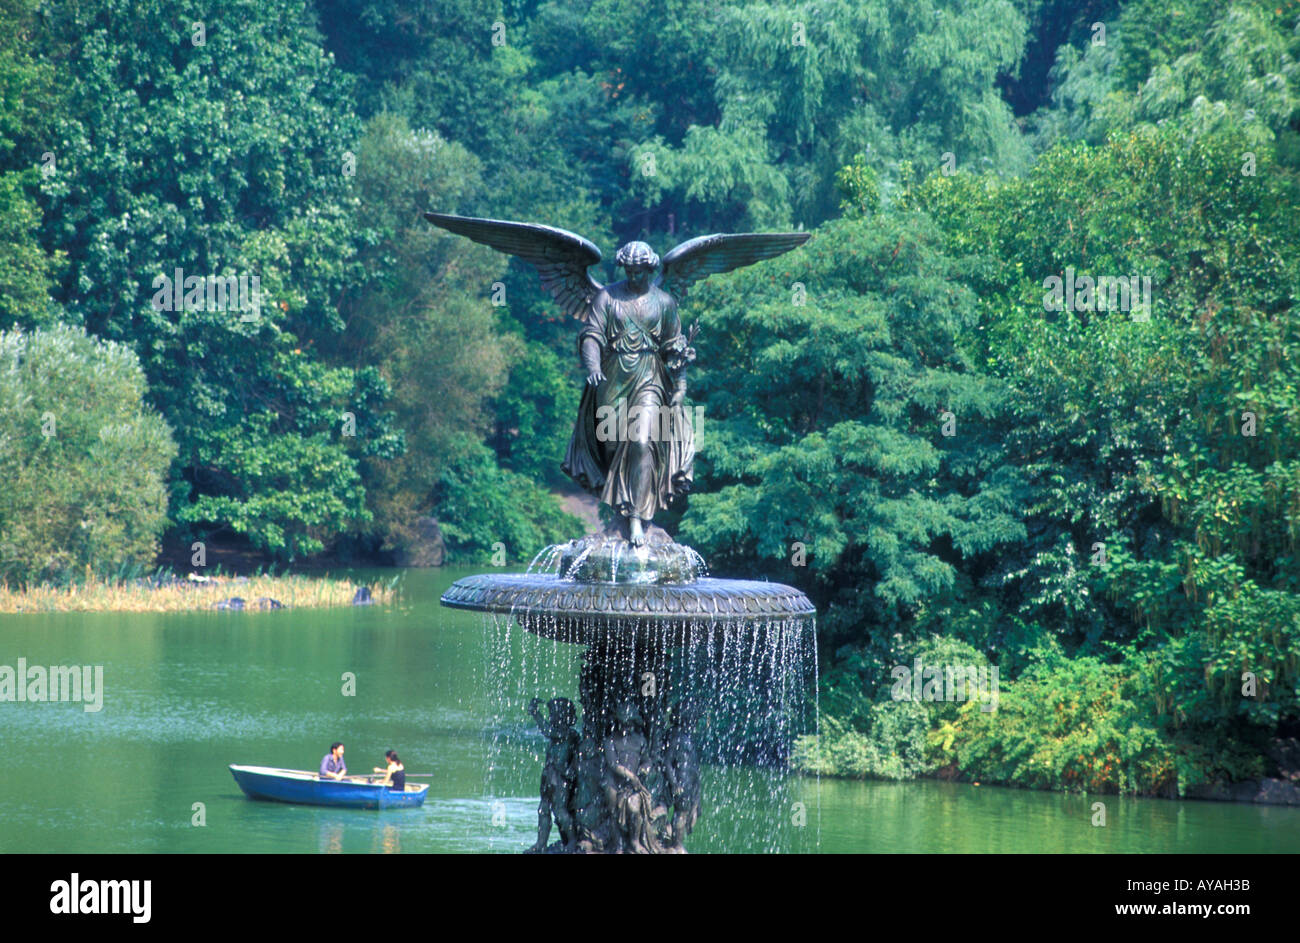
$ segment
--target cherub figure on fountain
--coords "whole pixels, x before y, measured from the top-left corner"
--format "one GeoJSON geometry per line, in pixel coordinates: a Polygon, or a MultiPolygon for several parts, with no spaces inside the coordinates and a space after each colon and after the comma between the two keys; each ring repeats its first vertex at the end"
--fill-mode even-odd
{"type": "Polygon", "coordinates": [[[661,836],[668,817],[668,809],[656,800],[646,784],[655,767],[654,746],[643,732],[641,719],[634,702],[623,700],[616,707],[616,728],[604,742],[605,770],[603,781],[607,807],[615,825],[616,841],[620,847],[611,850],[637,854],[669,853],[678,849],[663,843],[661,836]]]}
{"type": "Polygon", "coordinates": [[[579,737],[574,725],[577,719],[576,710],[572,701],[561,697],[548,701],[549,721],[541,715],[539,698],[532,698],[529,707],[529,712],[548,741],[541,779],[541,799],[538,811],[538,841],[529,851],[535,853],[546,852],[553,817],[560,836],[557,851],[571,851],[575,845],[574,796],[577,777],[579,737]]]}

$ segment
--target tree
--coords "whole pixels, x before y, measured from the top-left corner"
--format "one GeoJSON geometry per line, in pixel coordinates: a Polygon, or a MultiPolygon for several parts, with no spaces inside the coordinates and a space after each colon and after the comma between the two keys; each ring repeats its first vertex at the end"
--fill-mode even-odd
{"type": "Polygon", "coordinates": [[[700,361],[710,364],[691,384],[706,417],[697,439],[700,494],[693,495],[680,534],[703,551],[717,571],[756,572],[799,582],[832,607],[823,626],[829,641],[858,644],[910,626],[919,605],[932,597],[959,590],[959,573],[987,570],[994,550],[1023,538],[1016,472],[1003,464],[995,431],[1007,405],[1001,385],[976,374],[960,343],[977,310],[974,295],[958,281],[962,263],[942,253],[940,235],[925,215],[913,213],[828,222],[799,252],[706,285],[691,304],[709,312],[702,320],[700,361]]]}
{"type": "Polygon", "coordinates": [[[157,539],[166,521],[166,472],[177,448],[164,421],[145,404],[145,378],[136,358],[127,346],[93,339],[77,328],[58,325],[32,332],[0,331],[0,479],[6,484],[0,491],[0,580],[24,582],[63,578],[90,568],[103,572],[129,562],[150,563],[157,549],[157,539]]]}
{"type": "Polygon", "coordinates": [[[1186,127],[1204,127],[1229,121],[1242,136],[1243,151],[1261,143],[1275,144],[1282,164],[1294,170],[1300,162],[1300,38],[1295,31],[1296,13],[1286,5],[1245,2],[1224,4],[1199,0],[1172,5],[1154,0],[1139,0],[1125,5],[1117,19],[1109,24],[1105,44],[1089,43],[1082,54],[1072,46],[1061,47],[1054,70],[1054,105],[1038,115],[1043,145],[1063,135],[1101,144],[1110,132],[1128,130],[1137,124],[1175,121],[1186,127]]]}
{"type": "MultiPolygon", "coordinates": [[[[541,482],[553,479],[567,439],[556,442],[566,405],[577,400],[555,357],[543,344],[529,344],[505,325],[519,326],[493,300],[494,295],[510,297],[504,281],[507,260],[486,248],[475,246],[428,224],[422,212],[456,206],[474,197],[482,186],[479,163],[462,146],[448,142],[435,132],[412,130],[403,117],[383,112],[370,120],[357,150],[357,228],[373,235],[360,256],[368,280],[349,289],[339,309],[348,327],[340,337],[340,356],[355,366],[371,365],[392,381],[395,417],[409,447],[401,457],[365,463],[370,505],[377,517],[367,531],[394,550],[411,536],[416,515],[430,510],[449,526],[453,555],[483,551],[500,538],[500,532],[484,545],[473,541],[490,535],[479,526],[456,531],[455,521],[468,521],[463,503],[471,486],[481,488],[480,504],[496,506],[495,482],[515,481],[501,470],[486,471],[482,449],[471,449],[468,443],[491,433],[505,466],[541,482]],[[472,468],[475,473],[450,491],[442,484],[472,468]],[[509,447],[518,438],[523,448],[509,447]]],[[[511,512],[526,522],[515,529],[521,540],[546,528],[560,513],[554,497],[539,492],[511,512]]]]}
{"type": "Polygon", "coordinates": [[[696,232],[788,224],[791,220],[813,226],[835,215],[839,201],[834,174],[861,151],[881,175],[896,179],[904,162],[927,168],[938,166],[948,153],[961,166],[989,166],[1010,175],[1027,165],[1028,150],[995,86],[997,76],[1015,69],[1026,40],[1026,21],[1013,5],[997,0],[967,4],[873,0],[867,3],[740,4],[724,6],[718,14],[714,56],[719,120],[689,128],[680,147],[667,140],[646,139],[637,152],[654,151],[666,177],[631,174],[644,206],[674,204],[681,224],[696,232]]]}
{"type": "Polygon", "coordinates": [[[52,110],[42,106],[57,97],[51,65],[33,58],[30,45],[35,0],[6,0],[0,4],[0,326],[17,323],[30,327],[50,323],[55,315],[47,294],[57,273],[58,255],[49,255],[42,249],[38,236],[41,214],[35,198],[39,174],[56,170],[48,147],[52,110]]]}
{"type": "Polygon", "coordinates": [[[67,270],[55,292],[70,321],[135,349],[150,382],[150,399],[178,432],[180,452],[171,480],[173,520],[181,537],[233,531],[263,549],[285,557],[317,549],[338,529],[367,519],[357,463],[362,456],[387,454],[398,446],[381,408],[385,390],[377,378],[317,359],[315,350],[344,328],[335,306],[344,285],[358,277],[349,218],[345,153],[357,136],[343,77],[332,67],[302,1],[215,0],[197,7],[168,0],[76,0],[51,7],[41,16],[36,45],[66,83],[53,136],[58,172],[42,180],[45,248],[67,254],[67,270]],[[260,280],[260,292],[236,306],[202,290],[202,284],[227,275],[260,280]],[[201,285],[195,295],[170,306],[166,281],[178,270],[201,285]],[[346,413],[354,417],[362,432],[348,437],[346,413]]]}
{"type": "Polygon", "coordinates": [[[1058,145],[1023,180],[992,183],[967,177],[931,177],[916,201],[941,221],[953,249],[970,239],[985,240],[989,258],[979,270],[987,355],[991,368],[1013,387],[1016,421],[1007,440],[1008,459],[1022,467],[1034,488],[1027,521],[1030,539],[1006,561],[1022,616],[1055,627],[1073,651],[1127,658],[1131,671],[1148,674],[1152,707],[1191,742],[1241,742],[1296,715],[1300,624],[1296,514],[1300,476],[1300,374],[1285,353],[1300,341],[1294,310],[1300,189],[1262,147],[1257,174],[1243,173],[1241,127],[1194,131],[1177,123],[1113,136],[1105,148],[1058,145]],[[1138,312],[1077,300],[1071,311],[1045,311],[1045,281],[1069,268],[1090,277],[1139,274],[1153,281],[1151,308],[1138,312]],[[1243,671],[1259,678],[1260,694],[1241,696],[1243,671]]]}

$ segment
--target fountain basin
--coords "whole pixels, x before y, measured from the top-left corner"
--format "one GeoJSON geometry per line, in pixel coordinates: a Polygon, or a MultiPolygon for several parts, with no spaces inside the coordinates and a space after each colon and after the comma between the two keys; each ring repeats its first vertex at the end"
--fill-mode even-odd
{"type": "Polygon", "coordinates": [[[711,578],[699,554],[654,527],[634,545],[615,521],[604,532],[542,549],[526,573],[477,574],[456,580],[441,597],[442,606],[493,614],[496,630],[517,627],[550,640],[585,646],[578,686],[581,716],[570,697],[551,697],[543,716],[540,697],[532,699],[527,710],[548,742],[541,780],[538,839],[531,850],[576,853],[685,853],[684,841],[700,814],[702,784],[696,739],[703,720],[720,758],[737,749],[784,762],[791,738],[790,710],[801,702],[808,651],[815,671],[815,647],[803,644],[816,610],[803,591],[775,582],[711,578]],[[560,839],[549,845],[552,818],[560,839]]]}
{"type": "Polygon", "coordinates": [[[768,622],[814,616],[815,607],[803,592],[781,583],[701,577],[686,583],[615,583],[579,581],[545,573],[539,574],[479,574],[458,579],[441,597],[442,606],[511,615],[528,631],[561,641],[581,642],[612,628],[651,634],[688,622],[694,630],[746,622],[768,622]]]}

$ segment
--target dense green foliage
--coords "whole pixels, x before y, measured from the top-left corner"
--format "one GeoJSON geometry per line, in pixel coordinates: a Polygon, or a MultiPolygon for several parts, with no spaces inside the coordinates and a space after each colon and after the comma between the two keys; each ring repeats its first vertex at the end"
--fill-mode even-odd
{"type": "Polygon", "coordinates": [[[44,142],[48,140],[53,114],[41,104],[54,94],[54,69],[38,60],[31,43],[33,20],[31,0],[4,0],[0,8],[0,111],[0,326],[7,326],[22,317],[26,324],[46,324],[51,318],[50,290],[61,259],[60,252],[44,253],[37,235],[42,217],[34,195],[41,173],[48,173],[53,164],[44,142]]]}
{"type": "Polygon", "coordinates": [[[104,572],[132,563],[149,563],[157,551],[157,538],[166,522],[167,500],[165,478],[177,448],[165,423],[144,404],[145,377],[132,351],[120,344],[96,340],[77,328],[59,325],[47,330],[0,332],[0,482],[0,580],[9,584],[62,579],[90,570],[104,572]]]}
{"type": "Polygon", "coordinates": [[[774,576],[793,577],[803,562],[833,605],[827,619],[828,638],[839,643],[860,637],[863,624],[894,632],[909,621],[918,602],[954,588],[961,566],[979,568],[998,547],[1024,539],[1024,527],[1017,519],[1018,477],[1014,469],[996,463],[999,452],[990,435],[1007,405],[1002,384],[974,372],[957,339],[976,313],[975,297],[959,280],[964,263],[943,254],[941,232],[920,213],[828,222],[804,252],[701,291],[700,305],[711,312],[697,344],[710,367],[698,384],[708,408],[699,446],[706,456],[710,487],[694,498],[681,532],[690,543],[709,548],[714,567],[764,567],[774,576]]]}
{"type": "MultiPolygon", "coordinates": [[[[1300,729],[1300,0],[864,0],[811,3],[597,0],[64,0],[4,0],[0,23],[0,330],[70,324],[134,351],[145,379],[143,398],[173,428],[178,451],[166,474],[168,539],[231,537],[281,559],[326,550],[401,550],[424,513],[439,519],[452,559],[520,561],[577,529],[554,493],[581,383],[573,336],[529,269],[425,224],[425,209],[540,221],[578,231],[606,249],[642,237],[661,250],[706,232],[797,226],[815,232],[803,250],[700,286],[682,312],[701,326],[689,397],[701,409],[695,495],[662,519],[725,575],[763,575],[804,587],[820,609],[825,720],[820,741],[800,744],[800,763],[825,772],[898,778],[936,774],[1047,787],[1157,792],[1268,773],[1266,742],[1300,729]],[[1000,707],[893,700],[890,672],[915,658],[999,668],[1000,707]],[[155,279],[178,270],[195,276],[258,275],[262,299],[256,314],[199,304],[160,310],[155,279]],[[1050,283],[1070,276],[1127,280],[1115,303],[1052,304],[1050,283]]],[[[98,539],[93,559],[138,557],[153,523],[98,539]]],[[[70,535],[52,552],[87,558],[70,535]]],[[[51,569],[23,551],[30,575],[51,569]]]]}

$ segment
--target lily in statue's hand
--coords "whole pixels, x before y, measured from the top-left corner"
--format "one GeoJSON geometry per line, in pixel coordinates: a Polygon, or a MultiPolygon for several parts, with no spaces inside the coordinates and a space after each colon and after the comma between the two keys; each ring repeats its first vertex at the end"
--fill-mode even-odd
{"type": "Polygon", "coordinates": [[[593,387],[598,385],[607,379],[601,370],[597,369],[589,374],[586,379],[586,382],[593,387]]]}
{"type": "MultiPolygon", "coordinates": [[[[694,348],[688,346],[688,337],[677,335],[662,346],[661,353],[664,358],[665,366],[669,372],[675,374],[680,372],[689,364],[695,360],[696,352],[694,348]]],[[[694,335],[696,325],[693,324],[691,334],[694,335]]]]}

